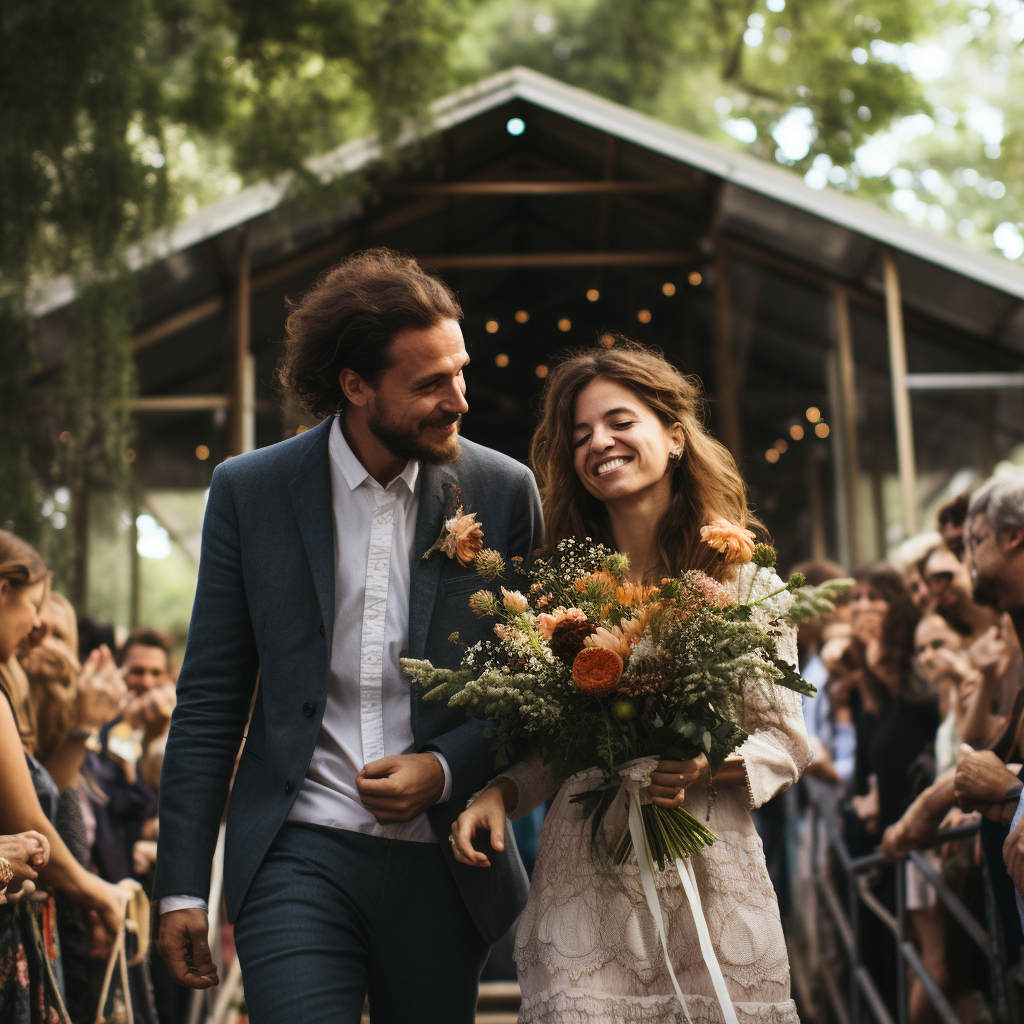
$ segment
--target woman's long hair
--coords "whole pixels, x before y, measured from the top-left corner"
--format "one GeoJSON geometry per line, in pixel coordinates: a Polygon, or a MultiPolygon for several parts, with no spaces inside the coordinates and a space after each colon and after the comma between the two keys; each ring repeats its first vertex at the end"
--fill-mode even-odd
{"type": "Polygon", "coordinates": [[[531,460],[542,498],[547,546],[552,548],[565,537],[590,538],[613,545],[606,507],[586,491],[573,466],[572,432],[576,401],[583,389],[597,379],[609,380],[630,390],[669,427],[679,422],[684,436],[681,458],[672,471],[672,499],[654,530],[661,563],[672,573],[696,568],[720,579],[727,568],[716,552],[700,540],[700,528],[721,517],[742,526],[761,526],[747,509],[746,490],[732,454],[702,426],[703,402],[699,384],[670,364],[661,353],[620,338],[613,347],[572,351],[551,370],[543,391],[540,423],[531,443],[531,460]]]}
{"type": "MultiPolygon", "coordinates": [[[[921,696],[915,692],[912,665],[914,646],[914,634],[920,615],[899,572],[885,562],[879,562],[864,567],[855,574],[857,584],[864,583],[879,594],[889,604],[880,640],[883,651],[881,665],[899,679],[899,696],[912,698],[921,696]]],[[[869,676],[874,677],[874,673],[868,668],[861,643],[854,641],[869,676]]]]}
{"type": "Polygon", "coordinates": [[[48,577],[48,573],[43,559],[30,544],[14,534],[0,529],[0,578],[8,581],[12,587],[21,587],[34,584],[48,577]]]}

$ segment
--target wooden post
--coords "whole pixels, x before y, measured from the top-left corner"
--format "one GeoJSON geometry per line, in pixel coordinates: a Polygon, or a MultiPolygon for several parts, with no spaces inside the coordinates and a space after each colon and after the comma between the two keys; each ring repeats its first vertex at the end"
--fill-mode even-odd
{"type": "Polygon", "coordinates": [[[733,350],[732,321],[725,252],[720,242],[716,247],[715,273],[716,344],[715,348],[716,394],[718,410],[718,422],[720,438],[738,462],[741,456],[741,431],[736,382],[735,363],[733,350]]]}
{"type": "Polygon", "coordinates": [[[847,525],[849,540],[848,568],[855,569],[862,564],[862,549],[859,524],[859,490],[860,472],[857,430],[857,405],[855,371],[850,322],[848,295],[844,290],[837,288],[832,292],[834,297],[837,384],[842,425],[843,469],[845,474],[847,507],[844,518],[847,525]]]}
{"type": "Polygon", "coordinates": [[[820,464],[821,450],[818,444],[813,441],[806,445],[806,461],[809,507],[811,519],[811,557],[815,560],[824,560],[826,556],[826,544],[824,524],[824,504],[821,483],[820,464]]]}
{"type": "Polygon", "coordinates": [[[128,531],[130,576],[129,581],[129,626],[133,629],[139,626],[141,622],[141,560],[138,550],[138,533],[137,520],[140,513],[139,503],[136,496],[136,487],[133,479],[131,486],[131,496],[129,504],[129,512],[131,519],[131,525],[128,531]]]}
{"type": "MultiPolygon", "coordinates": [[[[825,362],[829,407],[828,418],[831,424],[829,435],[829,445],[832,452],[834,508],[836,531],[837,561],[845,567],[852,568],[853,561],[849,511],[851,499],[847,458],[846,423],[843,413],[843,398],[840,383],[839,358],[835,349],[826,353],[825,362]]],[[[817,447],[812,440],[811,447],[817,447]]]]}
{"type": "Polygon", "coordinates": [[[78,478],[72,488],[71,517],[71,525],[74,541],[74,551],[72,571],[71,601],[79,618],[83,618],[89,616],[89,589],[88,585],[90,534],[90,490],[89,485],[83,474],[78,474],[78,478]]]}
{"type": "Polygon", "coordinates": [[[891,384],[897,447],[898,467],[905,533],[909,537],[917,532],[916,470],[910,400],[906,382],[907,364],[900,285],[897,267],[891,251],[885,249],[883,257],[891,384]]]}
{"type": "Polygon", "coordinates": [[[251,278],[249,232],[246,228],[243,233],[238,263],[235,303],[235,327],[232,349],[232,397],[229,436],[229,451],[232,456],[254,450],[255,445],[255,371],[254,360],[251,350],[251,278]]]}

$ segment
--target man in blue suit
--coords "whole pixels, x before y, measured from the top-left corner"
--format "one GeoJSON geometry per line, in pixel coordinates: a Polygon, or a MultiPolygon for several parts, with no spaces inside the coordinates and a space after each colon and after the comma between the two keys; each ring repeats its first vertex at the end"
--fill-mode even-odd
{"type": "Polygon", "coordinates": [[[198,989],[218,983],[206,939],[211,864],[226,801],[224,895],[242,970],[248,1012],[254,1024],[357,1022],[367,993],[375,1024],[472,1022],[479,975],[490,945],[505,932],[525,904],[527,881],[510,830],[490,872],[475,872],[456,863],[449,844],[451,822],[496,771],[484,724],[412,692],[398,665],[400,654],[455,667],[465,646],[487,637],[489,626],[469,613],[467,598],[483,582],[464,562],[441,551],[423,558],[458,510],[475,514],[488,548],[526,559],[541,540],[540,502],[531,472],[515,461],[458,437],[459,420],[466,410],[461,309],[446,286],[397,253],[374,249],[345,260],[317,283],[290,314],[282,384],[321,424],[297,437],[223,463],[214,472],[206,511],[198,587],[161,779],[159,851],[154,896],[161,901],[158,946],[176,982],[198,989]]]}

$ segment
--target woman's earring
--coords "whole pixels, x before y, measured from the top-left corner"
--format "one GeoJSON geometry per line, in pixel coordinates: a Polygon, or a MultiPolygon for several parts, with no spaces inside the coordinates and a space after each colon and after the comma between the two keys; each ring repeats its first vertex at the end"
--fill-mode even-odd
{"type": "Polygon", "coordinates": [[[669,453],[669,457],[670,461],[674,462],[678,462],[681,458],[681,452],[675,451],[669,453]]]}

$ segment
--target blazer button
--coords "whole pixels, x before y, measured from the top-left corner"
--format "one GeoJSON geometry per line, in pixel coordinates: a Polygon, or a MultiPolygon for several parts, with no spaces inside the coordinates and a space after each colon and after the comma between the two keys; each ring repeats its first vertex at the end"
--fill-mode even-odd
{"type": "Polygon", "coordinates": [[[321,623],[319,627],[319,632],[322,637],[324,637],[326,632],[325,627],[323,623],[321,623]]]}
{"type": "Polygon", "coordinates": [[[310,718],[314,715],[316,708],[315,704],[307,701],[302,705],[302,711],[305,717],[310,718]]]}
{"type": "Polygon", "coordinates": [[[285,782],[284,789],[286,795],[290,795],[293,789],[293,784],[290,780],[285,782]]]}

